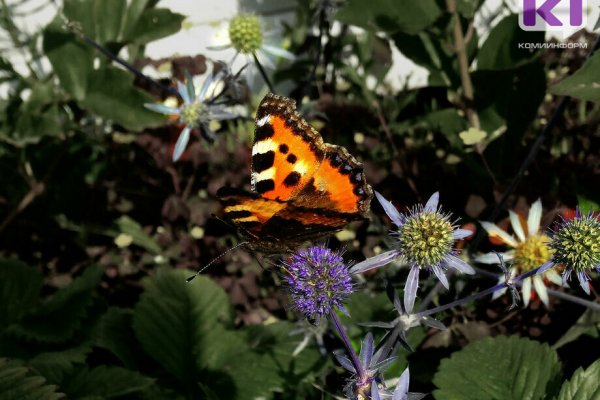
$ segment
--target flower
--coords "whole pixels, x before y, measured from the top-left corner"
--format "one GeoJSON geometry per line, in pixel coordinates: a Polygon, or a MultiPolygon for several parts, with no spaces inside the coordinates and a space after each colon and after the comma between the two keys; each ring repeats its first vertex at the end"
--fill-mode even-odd
{"type": "Polygon", "coordinates": [[[563,220],[554,234],[552,240],[549,245],[554,251],[552,259],[544,264],[539,271],[546,271],[556,265],[563,265],[565,268],[562,276],[564,284],[569,280],[572,273],[576,273],[581,287],[589,296],[590,290],[588,281],[590,278],[588,274],[593,268],[600,273],[600,221],[591,212],[583,216],[578,208],[575,217],[571,220],[563,220]]]}
{"type": "Polygon", "coordinates": [[[380,194],[376,192],[376,197],[391,220],[398,228],[392,235],[396,238],[396,249],[380,254],[355,265],[351,270],[352,274],[362,272],[385,265],[400,257],[407,261],[411,266],[405,286],[404,299],[405,312],[410,313],[413,308],[417,290],[419,273],[420,269],[426,269],[435,274],[444,287],[449,288],[449,283],[443,271],[448,268],[453,268],[467,274],[475,274],[473,268],[456,256],[457,252],[453,247],[454,241],[471,235],[472,231],[464,229],[457,229],[450,220],[451,215],[442,213],[438,206],[439,200],[439,193],[437,192],[432,195],[424,206],[418,205],[405,214],[399,213],[393,205],[380,194]]]}
{"type": "MultiPolygon", "coordinates": [[[[486,264],[500,264],[499,254],[504,261],[513,261],[509,273],[511,278],[539,267],[551,259],[554,250],[549,246],[550,238],[539,230],[542,214],[542,205],[539,199],[531,205],[525,226],[519,217],[514,211],[508,211],[512,228],[517,237],[516,239],[493,223],[484,221],[480,223],[490,236],[498,239],[513,249],[502,253],[491,252],[475,257],[474,261],[486,264]]],[[[549,303],[548,292],[543,279],[547,279],[553,283],[561,286],[561,278],[555,271],[549,270],[542,274],[537,274],[524,279],[522,283],[523,306],[528,306],[531,297],[532,287],[546,307],[549,303]]],[[[494,300],[506,292],[506,288],[493,293],[494,300]]],[[[500,282],[505,281],[502,276],[500,282]]]]}
{"type": "Polygon", "coordinates": [[[175,107],[164,104],[145,103],[144,106],[151,110],[162,114],[176,116],[179,122],[186,124],[179,136],[174,148],[172,158],[174,162],[179,159],[187,146],[192,129],[197,127],[201,128],[208,137],[212,139],[216,136],[209,127],[210,121],[221,121],[236,118],[236,115],[225,111],[223,104],[213,104],[214,100],[219,96],[207,96],[208,89],[215,83],[220,80],[220,73],[209,76],[204,82],[197,96],[191,75],[187,74],[186,83],[177,80],[177,87],[179,95],[183,101],[182,105],[175,107]]]}
{"type": "MultiPolygon", "coordinates": [[[[214,50],[223,50],[233,48],[236,52],[231,64],[240,53],[258,63],[260,68],[264,65],[273,70],[275,66],[270,57],[282,57],[292,61],[296,58],[293,54],[275,45],[271,39],[273,32],[264,32],[261,22],[257,16],[250,14],[241,14],[234,17],[230,22],[228,28],[229,43],[216,46],[210,46],[209,49],[214,50]]],[[[250,73],[249,68],[246,72],[250,73]]]]}
{"type": "Polygon", "coordinates": [[[285,271],[283,279],[288,289],[294,308],[304,314],[307,318],[317,321],[322,317],[327,315],[335,309],[344,309],[343,304],[348,295],[352,294],[353,288],[352,279],[347,266],[340,254],[322,246],[314,246],[307,249],[302,249],[291,256],[287,263],[282,266],[285,271]]]}
{"type": "Polygon", "coordinates": [[[369,332],[363,340],[358,358],[361,369],[364,371],[362,376],[349,358],[342,354],[338,353],[333,354],[342,367],[355,375],[355,379],[351,380],[344,390],[348,398],[368,399],[367,394],[373,392],[373,387],[377,390],[376,376],[398,359],[395,357],[391,357],[381,360],[382,352],[382,348],[375,353],[375,348],[373,335],[369,332]]]}

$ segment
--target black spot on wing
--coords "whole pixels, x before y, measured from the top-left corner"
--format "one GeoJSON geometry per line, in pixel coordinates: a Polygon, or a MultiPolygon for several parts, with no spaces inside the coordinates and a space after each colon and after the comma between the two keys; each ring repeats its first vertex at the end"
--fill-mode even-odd
{"type": "Polygon", "coordinates": [[[286,158],[287,162],[291,164],[294,164],[297,160],[297,156],[293,154],[289,154],[286,158]]]}
{"type": "Polygon", "coordinates": [[[269,191],[274,190],[275,186],[274,180],[270,179],[266,179],[264,180],[258,181],[256,184],[256,192],[262,194],[269,191]]]}
{"type": "Polygon", "coordinates": [[[245,218],[251,216],[252,214],[250,211],[246,210],[238,210],[236,211],[231,211],[226,213],[227,218],[234,220],[236,219],[245,218]]]}
{"type": "Polygon", "coordinates": [[[274,131],[273,126],[269,123],[265,123],[264,125],[260,126],[256,126],[255,131],[255,136],[254,141],[256,142],[264,140],[269,138],[273,136],[274,135],[274,131]]]}
{"type": "Polygon", "coordinates": [[[252,160],[252,166],[254,170],[259,173],[272,167],[274,163],[275,154],[273,151],[269,151],[265,153],[260,153],[253,155],[252,160]]]}
{"type": "Polygon", "coordinates": [[[279,145],[279,151],[283,154],[288,154],[286,153],[290,150],[289,149],[288,145],[284,144],[280,144],[282,145],[279,145]]]}
{"type": "Polygon", "coordinates": [[[284,180],[283,183],[286,187],[295,186],[300,182],[301,178],[301,174],[295,171],[294,171],[290,173],[289,173],[284,180]]]}

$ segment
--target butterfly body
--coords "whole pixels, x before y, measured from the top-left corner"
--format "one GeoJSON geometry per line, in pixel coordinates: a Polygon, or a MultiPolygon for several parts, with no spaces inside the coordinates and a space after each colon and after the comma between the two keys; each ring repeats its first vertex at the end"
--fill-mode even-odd
{"type": "Polygon", "coordinates": [[[216,193],[224,206],[225,216],[235,224],[248,240],[254,250],[269,253],[287,252],[305,242],[337,231],[349,222],[364,219],[368,213],[373,193],[365,178],[362,166],[345,148],[325,143],[319,133],[296,112],[295,101],[268,93],[262,101],[257,112],[255,133],[252,155],[251,192],[227,187],[222,188],[216,193]]]}

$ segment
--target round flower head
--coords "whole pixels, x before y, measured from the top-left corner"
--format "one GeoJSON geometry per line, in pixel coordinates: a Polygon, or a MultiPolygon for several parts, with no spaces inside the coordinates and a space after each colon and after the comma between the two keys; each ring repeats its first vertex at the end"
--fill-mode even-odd
{"type": "MultiPolygon", "coordinates": [[[[503,230],[493,223],[482,221],[481,224],[490,237],[497,238],[512,249],[502,253],[489,252],[476,257],[474,261],[486,264],[499,264],[500,260],[498,253],[503,260],[512,262],[509,276],[514,277],[539,267],[551,259],[554,250],[550,247],[550,237],[539,231],[543,208],[539,199],[532,204],[527,217],[526,224],[514,211],[509,211],[510,222],[516,238],[503,230]]],[[[523,280],[522,289],[523,305],[528,306],[533,288],[543,303],[548,306],[549,300],[548,294],[544,278],[557,285],[561,285],[561,279],[557,272],[549,270],[544,273],[534,275],[523,280]]],[[[493,299],[499,298],[505,292],[507,288],[494,292],[493,299]]],[[[503,275],[499,280],[501,283],[505,280],[503,275]]]]}
{"type": "Polygon", "coordinates": [[[566,268],[563,273],[563,283],[568,280],[573,272],[576,273],[581,286],[586,293],[590,295],[590,290],[588,280],[590,279],[588,274],[593,268],[600,273],[600,222],[591,212],[586,215],[582,215],[577,209],[575,218],[569,221],[563,220],[559,227],[554,233],[550,246],[554,250],[553,259],[543,265],[542,270],[548,269],[556,265],[562,265],[566,268]]]}
{"type": "Polygon", "coordinates": [[[199,127],[212,140],[216,136],[209,127],[210,121],[222,121],[236,118],[237,116],[226,111],[224,106],[220,104],[213,104],[215,97],[214,93],[209,93],[209,88],[213,88],[221,81],[221,74],[211,75],[206,78],[198,94],[197,93],[191,76],[186,73],[186,82],[177,81],[177,86],[178,92],[182,100],[182,104],[178,107],[174,107],[164,104],[158,104],[148,103],[143,106],[153,111],[163,114],[177,117],[178,121],[186,125],[180,134],[174,148],[172,158],[174,162],[180,158],[186,148],[189,141],[192,129],[199,127]]]}
{"type": "Polygon", "coordinates": [[[294,308],[301,312],[309,319],[317,321],[337,308],[343,309],[343,302],[353,289],[352,280],[348,268],[340,254],[322,246],[314,246],[307,249],[302,249],[292,255],[284,266],[285,274],[283,278],[289,291],[294,308]]]}
{"type": "Polygon", "coordinates": [[[263,34],[261,26],[257,17],[253,15],[238,15],[231,20],[228,30],[232,46],[241,53],[246,54],[253,54],[259,50],[263,41],[263,34]]]}
{"type": "Polygon", "coordinates": [[[406,283],[404,297],[404,303],[407,314],[412,311],[418,285],[419,270],[424,269],[433,272],[443,285],[448,289],[449,285],[443,270],[453,268],[463,273],[474,274],[473,268],[457,257],[453,245],[455,240],[464,238],[472,234],[471,230],[457,229],[450,219],[450,214],[442,213],[438,206],[439,200],[439,193],[434,193],[424,206],[419,204],[407,213],[402,214],[398,212],[394,206],[376,191],[376,197],[393,223],[398,227],[392,234],[396,239],[396,249],[381,254],[366,260],[356,265],[351,269],[351,273],[358,273],[385,265],[399,257],[403,258],[411,267],[406,283]]]}

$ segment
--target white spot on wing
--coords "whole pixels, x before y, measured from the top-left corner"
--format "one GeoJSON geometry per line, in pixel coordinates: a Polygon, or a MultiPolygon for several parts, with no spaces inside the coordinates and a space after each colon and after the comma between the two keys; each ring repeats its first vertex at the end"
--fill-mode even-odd
{"type": "Polygon", "coordinates": [[[261,127],[270,122],[270,115],[267,115],[263,117],[256,122],[257,127],[261,127]]]}
{"type": "Polygon", "coordinates": [[[275,177],[275,173],[276,171],[274,167],[272,167],[259,173],[255,173],[252,175],[256,174],[256,182],[268,179],[272,179],[275,177]]]}
{"type": "Polygon", "coordinates": [[[267,139],[255,143],[252,149],[252,155],[259,154],[263,154],[268,152],[269,151],[274,151],[277,149],[279,144],[271,139],[267,139]]]}
{"type": "Polygon", "coordinates": [[[294,164],[293,171],[300,173],[301,175],[305,175],[308,169],[308,167],[306,163],[302,161],[299,161],[294,164]]]}

